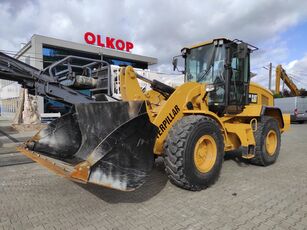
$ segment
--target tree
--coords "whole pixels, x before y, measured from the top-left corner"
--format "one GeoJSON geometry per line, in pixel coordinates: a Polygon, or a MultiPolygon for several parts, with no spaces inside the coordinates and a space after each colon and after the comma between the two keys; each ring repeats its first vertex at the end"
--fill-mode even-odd
{"type": "Polygon", "coordinates": [[[284,89],[282,93],[283,97],[289,97],[293,96],[291,92],[289,90],[285,89],[284,89]]]}
{"type": "Polygon", "coordinates": [[[307,92],[306,89],[302,88],[298,91],[300,91],[300,95],[303,96],[307,96],[307,92]]]}

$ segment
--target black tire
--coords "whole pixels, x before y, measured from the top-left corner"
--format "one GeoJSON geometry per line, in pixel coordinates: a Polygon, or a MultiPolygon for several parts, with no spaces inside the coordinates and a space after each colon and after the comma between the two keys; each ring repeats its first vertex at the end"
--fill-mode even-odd
{"type": "Polygon", "coordinates": [[[196,191],[204,189],[215,183],[220,174],[224,156],[224,141],[221,130],[216,122],[211,118],[199,115],[191,115],[182,118],[172,127],[164,144],[164,161],[167,174],[172,183],[182,188],[189,190],[196,191]],[[210,135],[214,140],[216,144],[217,154],[216,159],[210,171],[203,173],[198,170],[194,162],[194,149],[197,142],[203,135],[210,135]]]}
{"type": "Polygon", "coordinates": [[[304,124],[304,121],[298,121],[299,124],[304,124]]]}
{"type": "Polygon", "coordinates": [[[250,160],[251,163],[256,165],[263,166],[267,166],[273,164],[277,159],[279,155],[281,142],[281,136],[279,127],[278,122],[277,120],[271,117],[267,116],[263,116],[258,124],[257,130],[255,133],[256,149],[255,153],[255,157],[250,160]],[[271,129],[272,130],[277,134],[277,145],[274,153],[270,155],[267,150],[266,147],[266,138],[271,129]]]}

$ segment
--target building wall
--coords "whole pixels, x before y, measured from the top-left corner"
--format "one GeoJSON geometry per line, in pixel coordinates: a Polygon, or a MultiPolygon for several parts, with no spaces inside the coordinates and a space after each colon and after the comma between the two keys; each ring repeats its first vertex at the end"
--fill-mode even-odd
{"type": "MultiPolygon", "coordinates": [[[[16,82],[5,80],[0,80],[0,98],[1,116],[9,119],[13,119],[17,110],[21,86],[16,82]]],[[[19,60],[37,68],[41,69],[43,65],[42,58],[42,46],[37,43],[35,36],[34,36],[29,43],[24,46],[15,57],[19,60]]],[[[37,98],[38,103],[38,107],[39,113],[43,113],[43,98],[39,96],[37,98]]]]}
{"type": "MultiPolygon", "coordinates": [[[[102,54],[110,57],[114,56],[114,57],[138,61],[142,61],[151,64],[156,64],[158,59],[139,55],[109,49],[72,42],[52,38],[39,35],[33,35],[30,42],[25,45],[18,53],[15,58],[39,69],[43,69],[43,45],[46,45],[56,47],[61,47],[69,49],[74,50],[96,54],[102,54]]],[[[0,80],[0,101],[1,111],[2,116],[12,119],[14,116],[17,109],[19,94],[21,86],[16,83],[4,80],[0,80]]],[[[44,113],[44,101],[43,97],[38,96],[37,99],[38,103],[38,107],[39,113],[44,113]]]]}
{"type": "Polygon", "coordinates": [[[15,82],[10,81],[6,80],[1,80],[0,85],[0,98],[1,98],[0,102],[1,112],[1,116],[3,116],[9,118],[13,118],[14,115],[16,111],[17,107],[18,100],[19,96],[19,92],[20,86],[15,82]]]}

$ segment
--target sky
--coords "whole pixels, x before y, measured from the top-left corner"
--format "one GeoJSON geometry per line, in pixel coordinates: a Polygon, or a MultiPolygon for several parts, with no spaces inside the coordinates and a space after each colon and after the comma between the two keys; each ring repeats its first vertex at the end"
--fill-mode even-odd
{"type": "Polygon", "coordinates": [[[259,50],[252,54],[251,69],[257,75],[252,80],[268,87],[268,72],[266,68],[271,61],[274,67],[281,63],[299,87],[307,88],[307,0],[284,0],[280,1],[266,0],[184,0],[101,0],[51,0],[0,0],[0,50],[18,51],[23,43],[28,42],[34,33],[77,42],[84,43],[83,34],[88,31],[104,36],[108,36],[133,42],[135,46],[132,53],[150,56],[158,58],[158,64],[149,68],[162,72],[172,73],[171,57],[179,54],[182,47],[188,46],[217,37],[237,38],[257,46],[259,50]]]}

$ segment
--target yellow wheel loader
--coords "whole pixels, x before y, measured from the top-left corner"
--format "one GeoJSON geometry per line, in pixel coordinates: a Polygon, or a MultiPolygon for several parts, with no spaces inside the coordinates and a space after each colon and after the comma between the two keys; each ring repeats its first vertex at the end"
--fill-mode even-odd
{"type": "MultiPolygon", "coordinates": [[[[231,40],[220,38],[191,47],[183,48],[181,52],[185,62],[184,74],[186,83],[174,88],[155,80],[147,79],[139,75],[130,66],[121,68],[120,79],[120,86],[122,101],[111,101],[108,95],[104,95],[101,85],[93,90],[94,98],[82,98],[79,104],[76,94],[62,85],[50,84],[57,87],[52,90],[39,91],[46,96],[63,89],[67,96],[61,98],[73,105],[71,111],[57,120],[41,131],[19,148],[21,152],[35,161],[60,175],[79,182],[96,184],[125,191],[134,190],[144,183],[154,164],[155,156],[163,156],[167,175],[172,183],[182,188],[190,190],[201,190],[211,185],[218,179],[225,154],[230,151],[241,149],[242,157],[256,165],[267,166],[274,163],[278,158],[281,142],[281,134],[289,128],[291,118],[273,105],[273,96],[271,92],[254,83],[250,83],[250,53],[257,48],[240,40],[231,40]],[[139,85],[139,79],[151,84],[151,90],[144,92],[139,85]]],[[[174,70],[177,68],[177,58],[173,59],[174,70]]],[[[98,77],[97,84],[102,81],[98,77]]],[[[49,71],[51,76],[54,71],[49,71]]]]}

